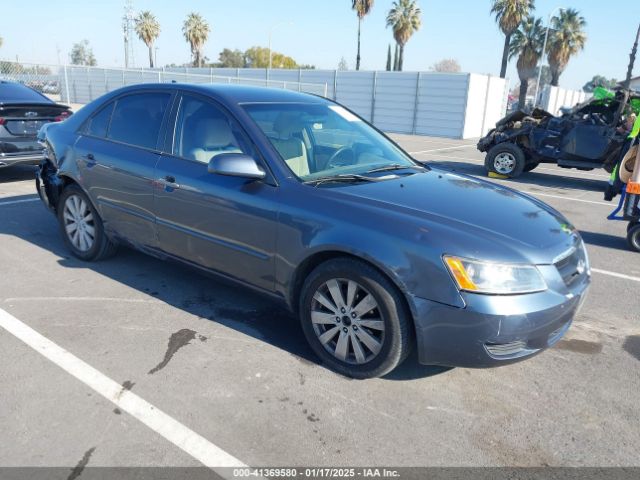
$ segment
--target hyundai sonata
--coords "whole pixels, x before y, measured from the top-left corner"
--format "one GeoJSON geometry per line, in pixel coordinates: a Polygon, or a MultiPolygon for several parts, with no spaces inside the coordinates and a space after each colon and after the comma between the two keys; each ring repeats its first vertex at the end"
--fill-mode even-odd
{"type": "Polygon", "coordinates": [[[280,299],[298,315],[307,340],[324,364],[343,374],[358,378],[381,376],[393,370],[416,347],[420,363],[474,367],[498,366],[527,358],[556,343],[568,329],[591,281],[588,260],[580,235],[561,214],[540,201],[492,183],[430,167],[414,160],[390,139],[343,106],[323,98],[290,91],[249,87],[160,84],[125,87],[98,99],[61,124],[49,124],[39,133],[47,154],[38,172],[37,187],[44,203],[56,214],[64,241],[75,257],[89,261],[106,258],[122,243],[163,259],[177,260],[280,299]]]}

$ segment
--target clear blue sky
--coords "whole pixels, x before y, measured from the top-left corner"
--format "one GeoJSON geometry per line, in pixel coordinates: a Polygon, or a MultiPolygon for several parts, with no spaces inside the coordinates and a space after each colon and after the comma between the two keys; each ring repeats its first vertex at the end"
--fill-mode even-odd
{"type": "MultiPolygon", "coordinates": [[[[153,10],[161,24],[162,32],[157,42],[159,64],[182,64],[190,59],[189,48],[181,33],[181,24],[190,11],[200,12],[210,23],[212,31],[204,52],[212,61],[217,60],[219,51],[224,47],[244,49],[256,45],[267,46],[269,27],[282,21],[294,23],[278,27],[273,33],[273,49],[294,57],[300,63],[313,64],[320,68],[336,68],[341,57],[345,57],[351,69],[355,66],[357,18],[349,0],[134,0],[135,10],[153,10]]],[[[123,61],[121,22],[125,0],[39,0],[27,2],[3,0],[0,12],[0,35],[5,39],[0,51],[0,58],[33,62],[56,63],[58,45],[63,62],[73,42],[88,39],[101,66],[121,66],[123,61]]],[[[491,0],[418,0],[423,12],[423,25],[406,46],[405,70],[425,70],[441,58],[456,58],[464,71],[498,75],[503,38],[489,12],[491,0]]],[[[640,17],[640,0],[536,0],[536,15],[545,17],[557,6],[578,8],[587,20],[588,43],[585,50],[572,60],[561,80],[561,86],[579,88],[596,73],[620,79],[625,75],[630,49],[640,17]]],[[[392,42],[391,31],[385,27],[385,17],[392,0],[376,0],[371,15],[363,22],[362,43],[362,68],[367,69],[385,69],[387,44],[392,42]]],[[[148,50],[136,39],[136,66],[145,65],[148,50]]],[[[513,61],[508,72],[512,85],[518,80],[513,61]]],[[[640,59],[635,72],[640,72],[640,59]]]]}

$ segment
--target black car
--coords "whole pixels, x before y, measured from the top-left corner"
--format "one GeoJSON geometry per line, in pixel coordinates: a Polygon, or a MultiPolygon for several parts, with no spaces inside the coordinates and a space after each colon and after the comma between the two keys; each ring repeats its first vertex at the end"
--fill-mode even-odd
{"type": "Polygon", "coordinates": [[[20,83],[0,80],[0,168],[18,164],[38,164],[42,159],[43,148],[37,142],[37,132],[46,123],[63,121],[72,114],[69,106],[58,104],[42,94],[20,83]]]}
{"type": "Polygon", "coordinates": [[[481,152],[486,152],[485,165],[487,171],[511,177],[516,177],[535,168],[541,163],[552,163],[564,168],[576,168],[580,170],[591,170],[600,167],[611,173],[620,156],[621,150],[629,133],[623,125],[623,115],[630,113],[629,104],[640,97],[632,92],[621,90],[609,99],[591,99],[571,109],[558,117],[540,109],[535,109],[530,113],[523,111],[515,111],[499,121],[487,135],[479,140],[477,147],[481,152]]]}

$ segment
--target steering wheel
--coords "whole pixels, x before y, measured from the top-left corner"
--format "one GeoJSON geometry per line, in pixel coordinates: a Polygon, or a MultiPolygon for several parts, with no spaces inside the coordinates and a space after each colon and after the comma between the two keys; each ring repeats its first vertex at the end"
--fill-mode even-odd
{"type": "Polygon", "coordinates": [[[355,156],[352,148],[347,146],[343,146],[334,152],[328,160],[327,159],[326,168],[333,167],[337,167],[344,166],[352,164],[355,156]],[[344,160],[338,161],[340,156],[348,152],[349,152],[351,157],[349,161],[344,160]]]}

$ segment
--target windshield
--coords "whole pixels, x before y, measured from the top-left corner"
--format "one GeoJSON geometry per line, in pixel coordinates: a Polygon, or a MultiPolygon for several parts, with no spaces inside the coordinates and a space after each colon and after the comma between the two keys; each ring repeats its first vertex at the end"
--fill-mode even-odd
{"type": "Polygon", "coordinates": [[[246,104],[244,108],[265,134],[293,173],[304,182],[339,175],[358,175],[370,172],[375,169],[396,168],[414,168],[417,164],[391,142],[369,125],[339,105],[311,104],[246,104]]]}

